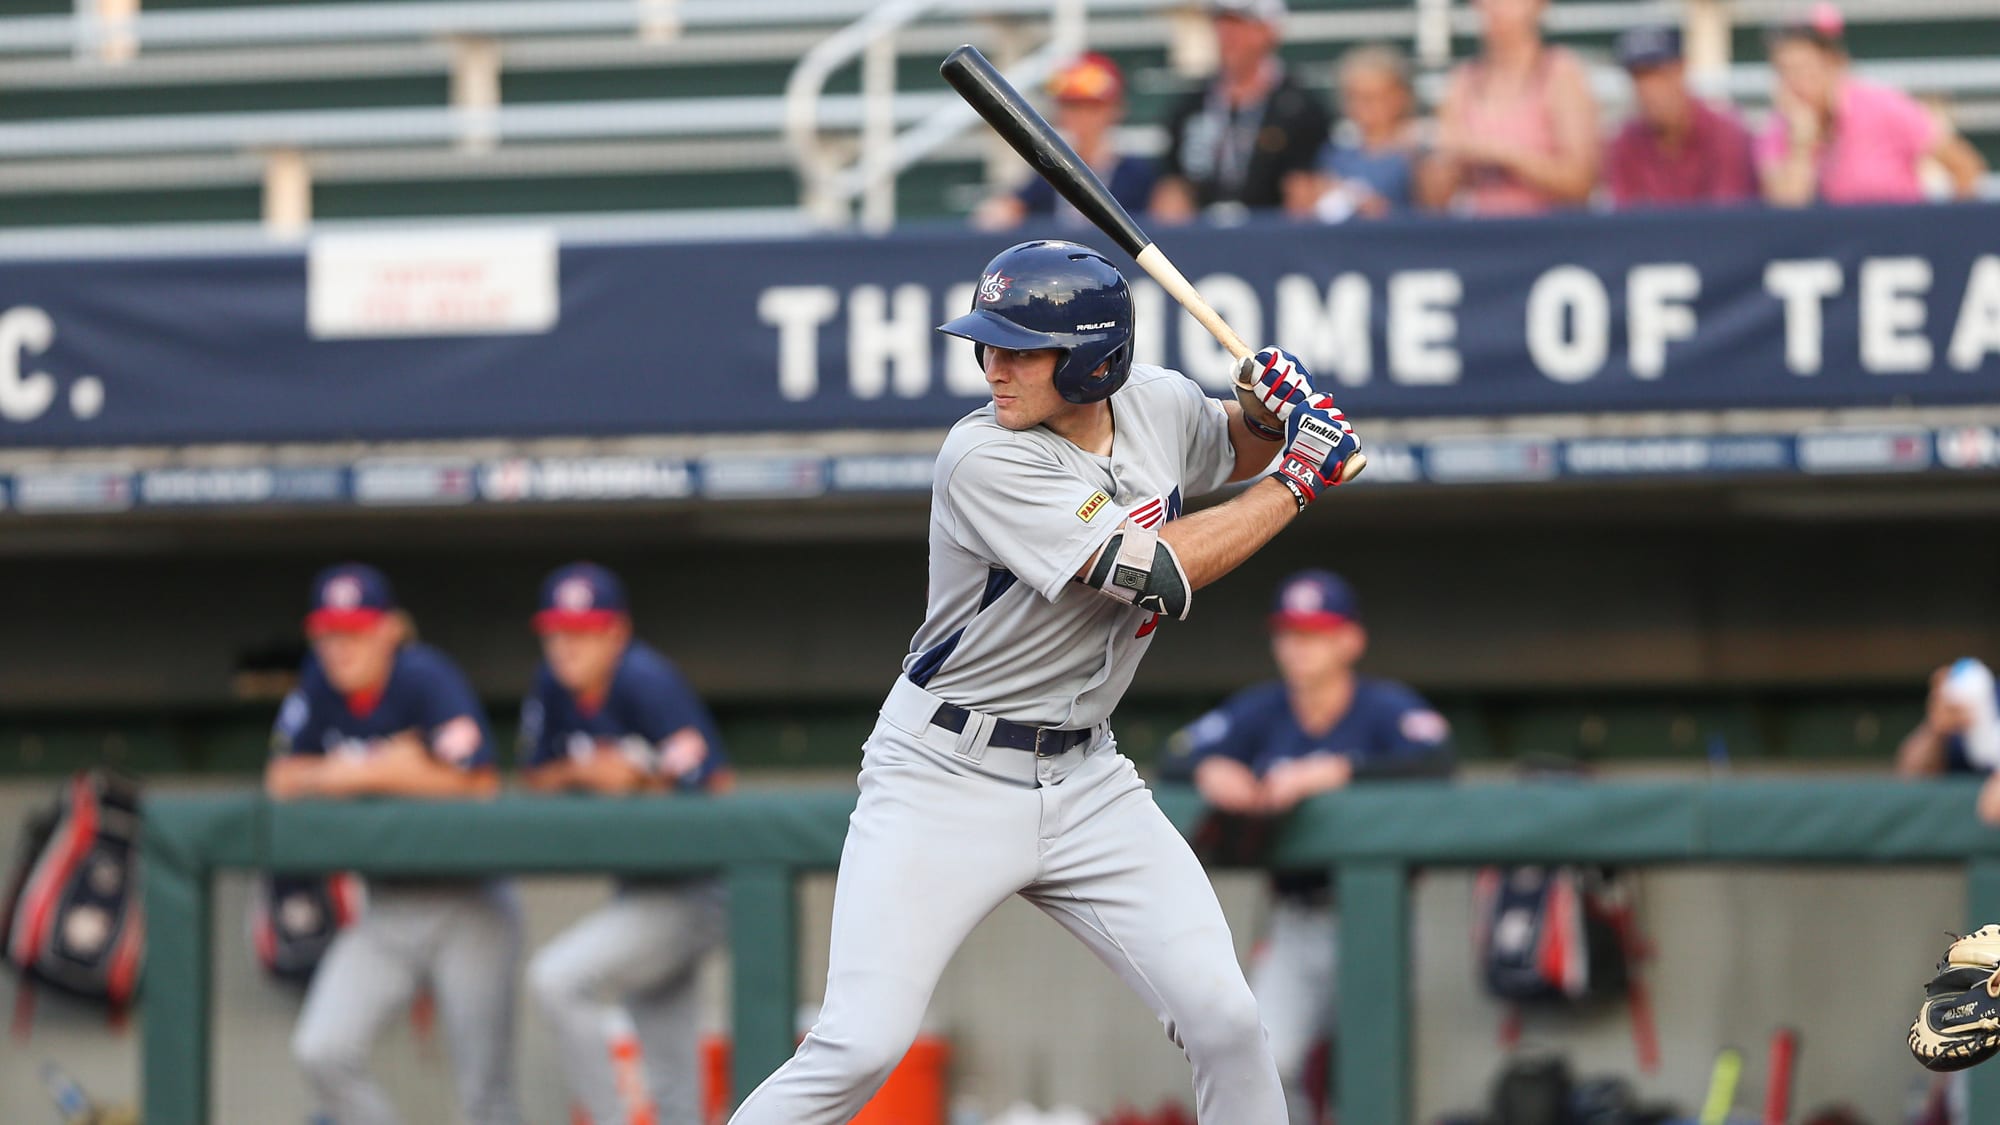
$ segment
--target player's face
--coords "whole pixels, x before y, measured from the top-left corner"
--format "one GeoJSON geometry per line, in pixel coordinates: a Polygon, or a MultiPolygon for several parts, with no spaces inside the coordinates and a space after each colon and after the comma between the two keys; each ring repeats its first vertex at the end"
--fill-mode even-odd
{"type": "Polygon", "coordinates": [[[1285,683],[1292,688],[1318,683],[1349,671],[1360,658],[1365,647],[1365,634],[1359,625],[1347,624],[1331,628],[1277,628],[1272,635],[1273,656],[1285,683]]]}
{"type": "Polygon", "coordinates": [[[1045,422],[1069,405],[1054,388],[1053,377],[1061,352],[1055,349],[1015,351],[988,346],[984,350],[987,382],[994,401],[997,421],[1008,430],[1026,430],[1045,422]]]}
{"type": "Polygon", "coordinates": [[[629,624],[619,623],[609,627],[587,630],[561,630],[544,633],[541,638],[543,651],[553,676],[564,688],[572,692],[598,692],[608,686],[630,638],[629,624]]]}
{"type": "Polygon", "coordinates": [[[378,689],[387,682],[393,666],[394,656],[403,636],[401,625],[393,616],[386,616],[369,626],[357,629],[320,632],[311,637],[312,648],[321,668],[334,688],[344,694],[378,689]]]}

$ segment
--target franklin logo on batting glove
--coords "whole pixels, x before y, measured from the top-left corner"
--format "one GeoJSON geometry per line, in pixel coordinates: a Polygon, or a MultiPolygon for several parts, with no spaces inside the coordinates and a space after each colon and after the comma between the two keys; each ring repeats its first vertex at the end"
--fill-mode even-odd
{"type": "Polygon", "coordinates": [[[1340,484],[1344,462],[1359,451],[1358,439],[1340,411],[1331,408],[1331,400],[1327,398],[1328,407],[1300,406],[1291,412],[1287,425],[1289,438],[1278,467],[1271,476],[1289,489],[1301,511],[1316,498],[1322,488],[1340,484]]]}

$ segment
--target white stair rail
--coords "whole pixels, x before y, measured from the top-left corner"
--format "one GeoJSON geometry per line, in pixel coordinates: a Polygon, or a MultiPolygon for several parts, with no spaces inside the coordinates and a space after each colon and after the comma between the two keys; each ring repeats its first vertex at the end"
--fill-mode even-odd
{"type": "MultiPolygon", "coordinates": [[[[872,231],[883,231],[894,223],[896,179],[905,170],[952,141],[977,119],[971,108],[955,98],[921,118],[899,136],[896,132],[896,32],[937,8],[952,6],[950,0],[889,0],[808,51],[788,78],[785,99],[786,138],[800,171],[803,207],[820,226],[841,226],[853,221],[853,200],[862,199],[861,225],[872,231]],[[862,59],[862,120],[859,157],[847,166],[838,145],[820,135],[820,104],[828,77],[858,56],[862,59]]],[[[1044,46],[1008,69],[1011,82],[1031,88],[1085,48],[1085,0],[1049,0],[1050,34],[1044,46]]]]}

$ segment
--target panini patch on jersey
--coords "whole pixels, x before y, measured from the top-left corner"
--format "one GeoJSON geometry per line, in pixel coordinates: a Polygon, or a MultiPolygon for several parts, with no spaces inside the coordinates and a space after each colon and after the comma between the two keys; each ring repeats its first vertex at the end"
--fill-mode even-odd
{"type": "Polygon", "coordinates": [[[1076,511],[1078,518],[1087,523],[1092,521],[1095,517],[1109,502],[1110,498],[1105,492],[1099,490],[1092,493],[1076,511]]]}

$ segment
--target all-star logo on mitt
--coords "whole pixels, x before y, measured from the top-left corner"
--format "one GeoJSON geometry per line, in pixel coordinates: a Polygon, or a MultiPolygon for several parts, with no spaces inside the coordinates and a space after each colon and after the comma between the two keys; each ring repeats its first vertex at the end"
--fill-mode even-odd
{"type": "Polygon", "coordinates": [[[979,289],[979,301],[983,303],[997,302],[1010,287],[1013,279],[994,271],[994,273],[983,274],[979,289]]]}

